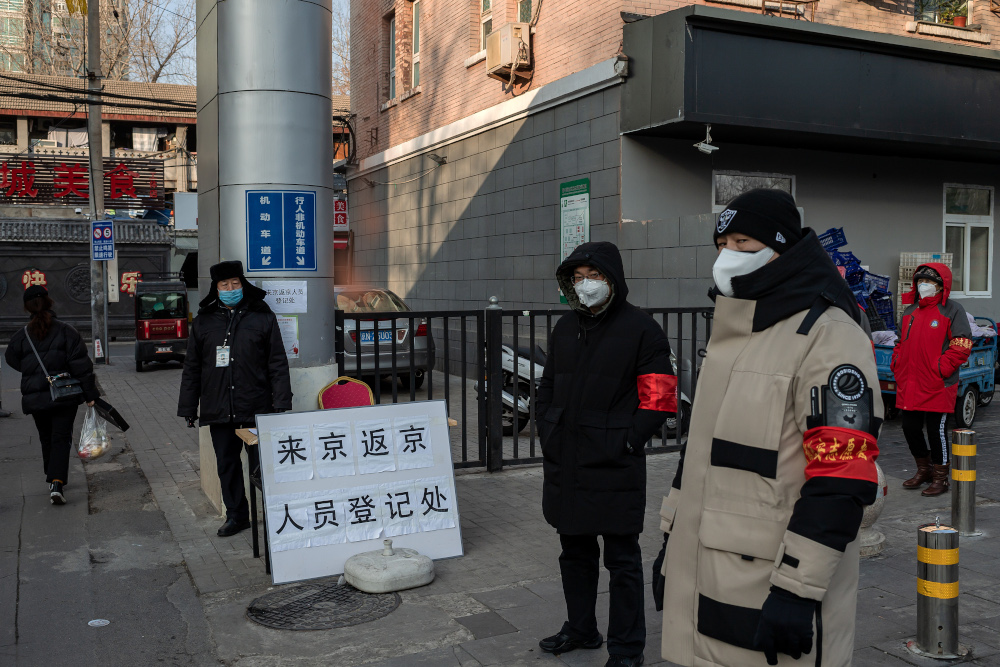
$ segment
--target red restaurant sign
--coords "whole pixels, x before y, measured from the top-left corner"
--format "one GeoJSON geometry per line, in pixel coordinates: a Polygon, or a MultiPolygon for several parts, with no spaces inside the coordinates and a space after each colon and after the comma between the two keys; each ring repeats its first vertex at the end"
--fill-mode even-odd
{"type": "MultiPolygon", "coordinates": [[[[25,204],[37,205],[84,206],[89,205],[89,158],[85,155],[63,156],[33,156],[21,154],[0,154],[0,205],[25,204]]],[[[104,198],[106,208],[123,209],[164,209],[164,164],[161,160],[128,158],[105,158],[104,163],[104,198]]]]}

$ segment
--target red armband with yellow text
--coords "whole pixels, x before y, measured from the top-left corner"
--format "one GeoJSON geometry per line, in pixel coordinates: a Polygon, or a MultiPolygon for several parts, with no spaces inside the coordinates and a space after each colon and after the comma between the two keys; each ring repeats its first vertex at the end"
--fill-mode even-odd
{"type": "Polygon", "coordinates": [[[807,430],[804,435],[803,449],[807,459],[805,473],[807,480],[818,476],[848,478],[878,483],[877,471],[875,465],[879,452],[876,439],[867,433],[851,429],[822,426],[807,430]]]}
{"type": "Polygon", "coordinates": [[[639,400],[639,409],[667,412],[677,412],[677,379],[674,375],[660,374],[646,374],[637,376],[637,381],[639,400]]]}

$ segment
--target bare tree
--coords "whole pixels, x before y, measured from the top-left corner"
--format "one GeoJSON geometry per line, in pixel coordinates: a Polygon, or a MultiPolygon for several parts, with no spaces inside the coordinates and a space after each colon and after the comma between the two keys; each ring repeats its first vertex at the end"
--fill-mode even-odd
{"type": "Polygon", "coordinates": [[[335,0],[333,4],[333,24],[332,55],[333,59],[332,80],[333,95],[350,95],[350,6],[346,0],[335,0]]]}
{"type": "Polygon", "coordinates": [[[195,56],[192,49],[196,35],[195,0],[175,0],[169,10],[162,2],[155,3],[151,0],[127,0],[130,8],[128,39],[130,61],[131,79],[149,82],[161,82],[165,78],[180,83],[194,84],[196,67],[195,56]]]}
{"type": "MultiPolygon", "coordinates": [[[[168,78],[174,82],[194,84],[195,80],[195,57],[193,50],[195,35],[195,0],[92,0],[100,2],[100,21],[104,29],[102,37],[102,73],[106,79],[157,82],[168,78]]],[[[23,71],[36,74],[79,76],[86,72],[86,21],[83,16],[68,13],[64,2],[56,0],[29,0],[25,5],[25,51],[23,71]]]]}

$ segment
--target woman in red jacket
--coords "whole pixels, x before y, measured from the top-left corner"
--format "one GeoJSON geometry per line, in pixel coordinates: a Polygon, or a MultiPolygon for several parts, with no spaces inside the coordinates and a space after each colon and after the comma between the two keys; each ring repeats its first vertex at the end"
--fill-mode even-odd
{"type": "Polygon", "coordinates": [[[932,482],[921,494],[934,497],[949,490],[949,435],[951,416],[955,410],[960,368],[969,357],[972,345],[971,330],[964,308],[948,298],[952,283],[951,270],[943,264],[932,263],[919,266],[915,273],[913,290],[903,296],[903,303],[908,305],[902,317],[900,339],[894,351],[891,365],[897,385],[896,406],[901,412],[902,429],[917,466],[916,474],[902,484],[905,489],[916,489],[926,482],[932,482]],[[924,434],[925,427],[930,445],[924,434]]]}

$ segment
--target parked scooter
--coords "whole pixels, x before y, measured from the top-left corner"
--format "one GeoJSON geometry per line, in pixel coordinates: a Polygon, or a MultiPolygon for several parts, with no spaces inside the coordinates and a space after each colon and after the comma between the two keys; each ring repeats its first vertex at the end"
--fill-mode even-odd
{"type": "MultiPolygon", "coordinates": [[[[502,414],[503,436],[510,436],[522,431],[527,425],[531,416],[531,383],[532,365],[534,365],[534,383],[536,393],[546,362],[546,354],[537,344],[534,349],[524,346],[518,346],[516,357],[513,349],[507,345],[502,345],[501,364],[503,380],[501,400],[502,400],[502,414]]],[[[475,382],[475,388],[478,394],[480,388],[480,382],[475,382]]],[[[485,390],[486,384],[485,378],[482,384],[485,390]]]]}

